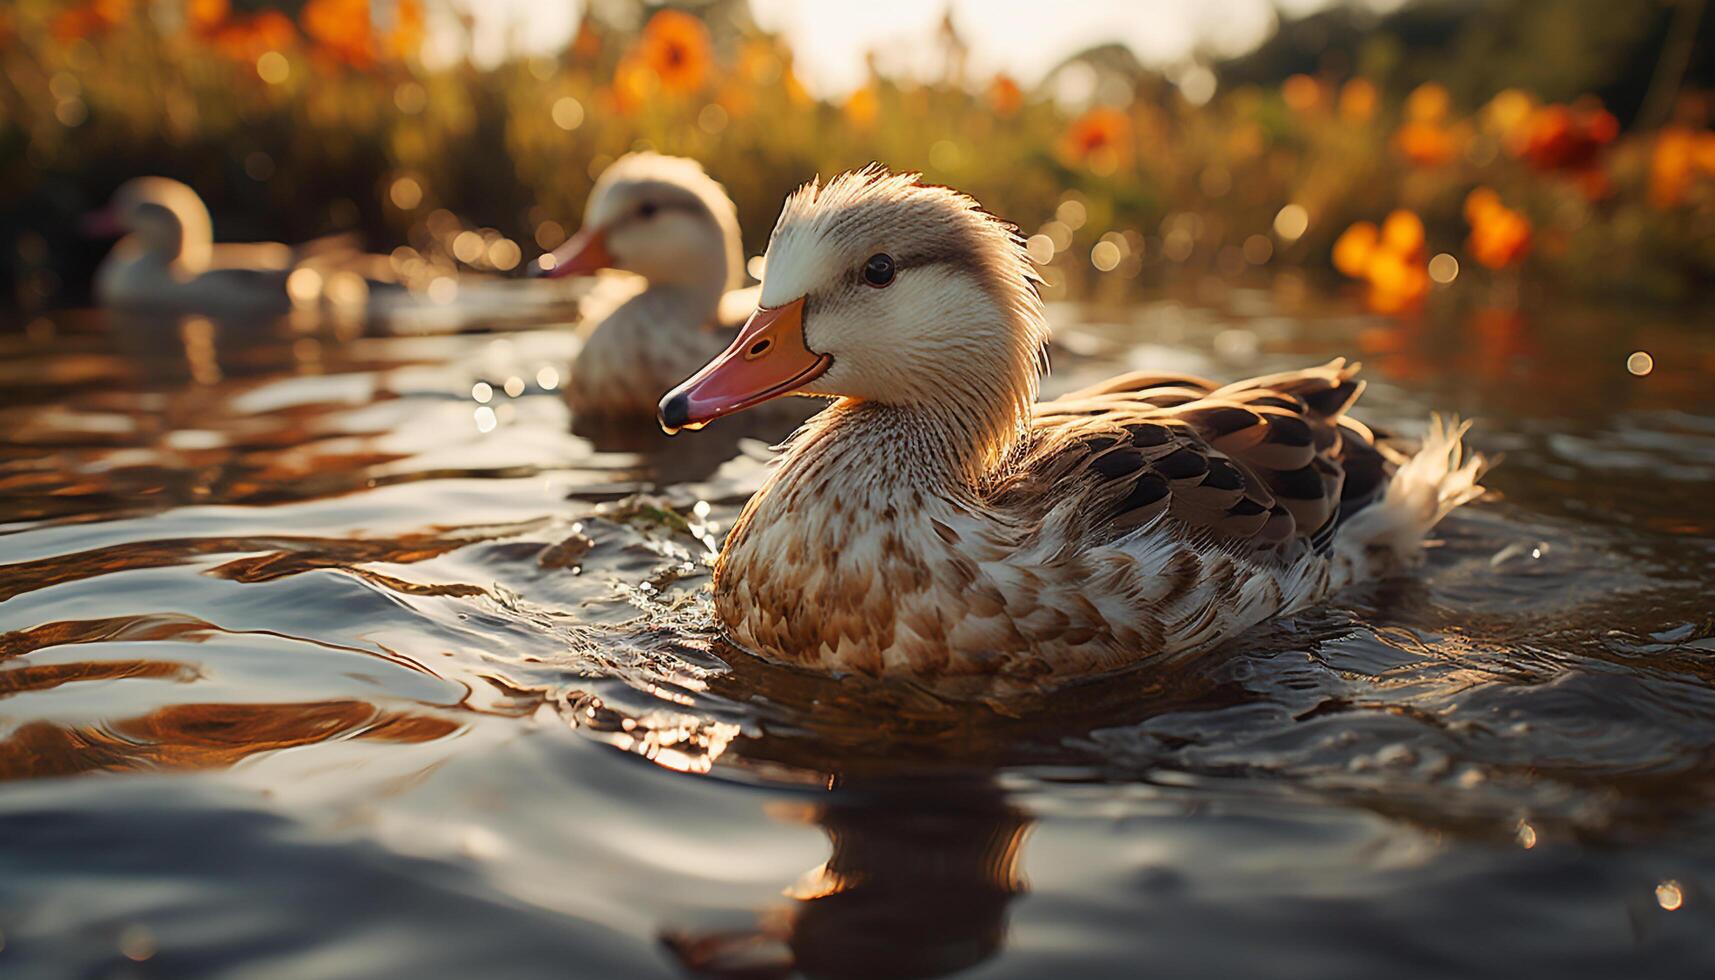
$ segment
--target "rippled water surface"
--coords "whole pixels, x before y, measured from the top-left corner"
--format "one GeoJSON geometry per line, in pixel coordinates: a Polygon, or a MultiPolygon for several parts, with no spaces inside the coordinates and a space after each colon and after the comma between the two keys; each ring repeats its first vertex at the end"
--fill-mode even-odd
{"type": "Polygon", "coordinates": [[[709,552],[761,477],[770,433],[725,423],[671,441],[648,433],[575,434],[556,385],[578,341],[565,327],[474,321],[429,334],[302,324],[130,323],[71,313],[0,333],[0,976],[734,976],[1591,977],[1708,976],[1715,967],[1715,338],[1699,316],[1628,311],[1463,312],[1395,325],[1327,305],[1239,291],[1205,302],[1054,311],[1063,339],[1051,390],[1143,365],[1228,378],[1353,353],[1368,362],[1363,418],[1410,431],[1435,408],[1477,417],[1477,445],[1505,456],[1488,498],[1451,518],[1422,576],[1371,586],[1214,654],[1028,700],[950,705],[920,691],[773,669],[717,642],[704,596],[709,552]],[[1626,371],[1634,350],[1654,355],[1647,377],[1626,371]]]}

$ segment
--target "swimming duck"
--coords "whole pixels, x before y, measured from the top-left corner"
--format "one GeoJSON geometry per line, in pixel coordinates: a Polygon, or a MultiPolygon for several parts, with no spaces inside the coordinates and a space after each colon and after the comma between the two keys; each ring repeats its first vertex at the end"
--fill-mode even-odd
{"type": "Polygon", "coordinates": [[[190,187],[169,177],[138,177],[119,187],[106,210],[90,217],[89,230],[95,233],[121,233],[125,235],[102,262],[95,277],[95,293],[102,305],[123,310],[166,313],[202,313],[217,316],[275,316],[293,308],[286,281],[295,269],[308,268],[316,272],[315,283],[336,281],[355,286],[359,299],[368,295],[368,287],[392,278],[384,257],[360,255],[349,236],[328,236],[294,248],[278,243],[213,243],[211,216],[199,195],[190,187]]]}
{"type": "Polygon", "coordinates": [[[1223,385],[1193,377],[1134,374],[1036,404],[1047,326],[1034,272],[1015,230],[962,193],[874,167],[803,187],[788,199],[770,240],[760,305],[728,349],[661,400],[660,417],[668,429],[692,427],[792,391],[836,399],[791,438],[775,472],[744,508],[715,563],[714,610],[735,643],[762,656],[818,669],[935,682],[1003,678],[1032,686],[1121,668],[1146,658],[1203,650],[1271,617],[1292,613],[1350,584],[1392,572],[1417,560],[1428,530],[1452,509],[1479,495],[1484,459],[1461,448],[1465,426],[1433,424],[1419,451],[1407,456],[1346,414],[1363,387],[1345,361],[1223,385]]]}
{"type": "Polygon", "coordinates": [[[659,392],[690,374],[726,346],[755,302],[756,292],[738,289],[745,276],[737,211],[723,188],[694,160],[645,152],[623,156],[601,173],[588,198],[583,230],[539,261],[538,276],[555,277],[616,269],[638,274],[647,285],[609,310],[585,311],[596,323],[570,369],[566,397],[577,416],[636,418],[654,413],[659,392]]]}

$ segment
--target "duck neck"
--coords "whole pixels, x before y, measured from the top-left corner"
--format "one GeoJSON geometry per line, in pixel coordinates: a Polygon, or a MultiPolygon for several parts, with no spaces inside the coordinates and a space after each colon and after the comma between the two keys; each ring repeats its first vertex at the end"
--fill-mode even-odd
{"type": "Polygon", "coordinates": [[[954,498],[970,495],[1017,442],[1023,427],[1018,419],[992,412],[985,414],[947,404],[925,405],[888,404],[847,398],[837,402],[808,423],[794,439],[780,471],[783,479],[796,478],[818,485],[866,488],[860,498],[885,507],[894,490],[921,501],[925,495],[954,498]]]}
{"type": "Polygon", "coordinates": [[[723,290],[717,282],[687,283],[659,283],[651,281],[645,290],[626,304],[626,320],[636,321],[631,325],[650,331],[705,331],[713,328],[723,290]]]}

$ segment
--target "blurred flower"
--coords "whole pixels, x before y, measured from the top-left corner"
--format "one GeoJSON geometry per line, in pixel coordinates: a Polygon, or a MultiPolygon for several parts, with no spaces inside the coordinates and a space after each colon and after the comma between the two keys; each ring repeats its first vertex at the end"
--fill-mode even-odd
{"type": "Polygon", "coordinates": [[[1443,122],[1448,114],[1451,103],[1450,95],[1445,87],[1436,82],[1427,82],[1418,86],[1408,95],[1405,106],[1407,119],[1414,122],[1437,124],[1443,122]]]}
{"type": "Polygon", "coordinates": [[[1418,215],[1411,211],[1400,209],[1390,213],[1384,222],[1381,232],[1382,244],[1390,250],[1405,256],[1415,256],[1422,251],[1425,240],[1425,232],[1423,224],[1418,215]]]}
{"type": "Polygon", "coordinates": [[[699,18],[676,10],[664,9],[654,14],[645,26],[637,53],[640,60],[652,70],[660,81],[662,89],[670,93],[685,94],[700,90],[708,74],[711,62],[711,46],[707,28],[699,18]]]}
{"type": "Polygon", "coordinates": [[[127,21],[132,16],[133,0],[89,0],[89,2],[74,6],[60,12],[51,22],[50,32],[55,39],[64,42],[85,38],[104,32],[127,21]]]}
{"type": "Polygon", "coordinates": [[[1406,103],[1406,120],[1395,133],[1394,145],[1402,155],[1418,166],[1437,167],[1452,161],[1462,149],[1468,129],[1450,127],[1446,121],[1451,101],[1447,90],[1436,82],[1421,84],[1409,94],[1406,103]]]}
{"type": "Polygon", "coordinates": [[[1404,123],[1395,134],[1394,143],[1399,152],[1416,165],[1427,167],[1441,166],[1453,160],[1459,152],[1459,141],[1453,132],[1435,123],[1413,121],[1404,123]]]}
{"type": "Polygon", "coordinates": [[[307,0],[299,14],[299,21],[306,35],[315,42],[319,54],[354,68],[364,69],[374,65],[375,49],[368,0],[307,0]]]}
{"type": "Polygon", "coordinates": [[[1430,283],[1423,252],[1424,234],[1422,222],[1414,212],[1397,210],[1387,217],[1380,229],[1368,221],[1355,222],[1335,242],[1332,262],[1345,276],[1367,281],[1366,302],[1373,311],[1388,314],[1396,314],[1415,309],[1427,295],[1430,283]]]}
{"type": "Polygon", "coordinates": [[[187,0],[184,7],[185,27],[193,34],[199,37],[211,37],[226,20],[230,12],[229,0],[187,0]]]}
{"type": "Polygon", "coordinates": [[[1464,214],[1472,229],[1467,245],[1472,256],[1487,268],[1499,270],[1520,262],[1528,254],[1532,244],[1533,230],[1529,219],[1505,206],[1498,194],[1489,187],[1477,187],[1466,197],[1464,214]]]}
{"type": "Polygon", "coordinates": [[[403,60],[415,54],[421,46],[426,33],[425,12],[422,0],[397,0],[394,7],[392,28],[382,40],[382,53],[390,59],[403,60]]]}
{"type": "Polygon", "coordinates": [[[1317,80],[1306,74],[1295,74],[1288,77],[1282,85],[1282,99],[1289,108],[1298,113],[1308,113],[1318,108],[1322,101],[1322,87],[1317,80]]]}
{"type": "Polygon", "coordinates": [[[868,128],[874,124],[879,114],[879,99],[874,84],[869,84],[852,92],[848,97],[843,107],[842,111],[847,121],[859,128],[868,128]]]}
{"type": "Polygon", "coordinates": [[[1363,122],[1369,120],[1374,114],[1379,99],[1375,85],[1364,77],[1356,77],[1347,81],[1342,88],[1339,97],[1339,115],[1348,122],[1363,122]]]}
{"type": "Polygon", "coordinates": [[[1072,164],[1085,166],[1101,175],[1111,173],[1121,164],[1129,161],[1131,152],[1131,119],[1121,110],[1110,107],[1097,107],[1089,110],[1069,124],[1061,140],[1061,155],[1072,164]]]}
{"type": "Polygon", "coordinates": [[[293,45],[299,36],[292,21],[279,11],[268,10],[245,18],[229,20],[220,25],[211,38],[217,51],[230,58],[241,61],[254,61],[269,51],[280,51],[293,45]]]}
{"type": "Polygon", "coordinates": [[[999,116],[1010,116],[1017,112],[1023,103],[1023,94],[1019,85],[1008,74],[1000,73],[994,76],[987,89],[987,98],[990,105],[999,116]]]}
{"type": "Polygon", "coordinates": [[[1650,156],[1648,186],[1648,201],[1654,208],[1667,209],[1683,203],[1694,178],[1700,173],[1705,176],[1715,175],[1715,132],[1694,130],[1684,125],[1671,125],[1664,128],[1656,135],[1650,156]]]}
{"type": "Polygon", "coordinates": [[[1362,278],[1370,255],[1380,240],[1379,232],[1376,225],[1367,221],[1359,221],[1350,226],[1336,241],[1333,248],[1333,263],[1338,271],[1351,278],[1362,278]]]}
{"type": "Polygon", "coordinates": [[[1595,165],[1601,148],[1614,140],[1618,132],[1618,122],[1596,100],[1582,100],[1576,107],[1549,104],[1533,112],[1521,127],[1522,140],[1514,149],[1515,154],[1539,170],[1585,170],[1595,165]]]}
{"type": "Polygon", "coordinates": [[[1526,92],[1515,88],[1503,90],[1495,95],[1481,110],[1480,118],[1485,131],[1500,138],[1516,153],[1523,140],[1525,128],[1536,108],[1535,100],[1526,92]]]}

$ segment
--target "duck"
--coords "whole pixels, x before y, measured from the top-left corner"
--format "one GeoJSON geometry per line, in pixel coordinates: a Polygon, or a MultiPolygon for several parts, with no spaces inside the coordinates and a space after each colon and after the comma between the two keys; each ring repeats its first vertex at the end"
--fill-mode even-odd
{"type": "Polygon", "coordinates": [[[1421,560],[1427,533],[1451,510],[1479,496],[1486,459],[1463,446],[1468,424],[1436,419],[1414,453],[1348,415],[1364,384],[1346,361],[1224,384],[1190,376],[1132,373],[1047,401],[1037,401],[1049,331],[1036,273],[1016,230],[965,194],[874,165],[801,187],[787,199],[769,241],[759,305],[729,348],[661,399],[658,416],[668,432],[694,428],[784,394],[801,393],[832,400],[785,442],[776,467],[735,520],[713,564],[712,609],[728,641],[764,659],[830,673],[905,680],[948,692],[1040,689],[1157,659],[1201,653],[1270,619],[1298,612],[1350,585],[1409,569],[1421,560]]]}
{"type": "Polygon", "coordinates": [[[687,376],[727,346],[755,303],[756,290],[743,288],[746,276],[737,211],[725,188],[692,159],[639,151],[621,157],[601,172],[587,200],[582,229],[557,249],[540,257],[532,273],[548,279],[617,269],[641,277],[642,289],[592,296],[583,313],[588,333],[568,373],[565,395],[573,414],[584,421],[650,419],[661,391],[687,376]]]}
{"type": "Polygon", "coordinates": [[[386,257],[359,254],[350,236],[332,235],[293,248],[277,242],[214,243],[209,210],[195,190],[180,181],[160,176],[142,176],[121,184],[105,210],[90,215],[84,224],[93,235],[120,234],[124,236],[99,265],[93,287],[101,305],[120,311],[236,317],[270,317],[285,314],[294,307],[287,281],[297,269],[310,269],[317,288],[324,282],[344,287],[328,293],[367,298],[371,287],[393,285],[386,257]]]}

